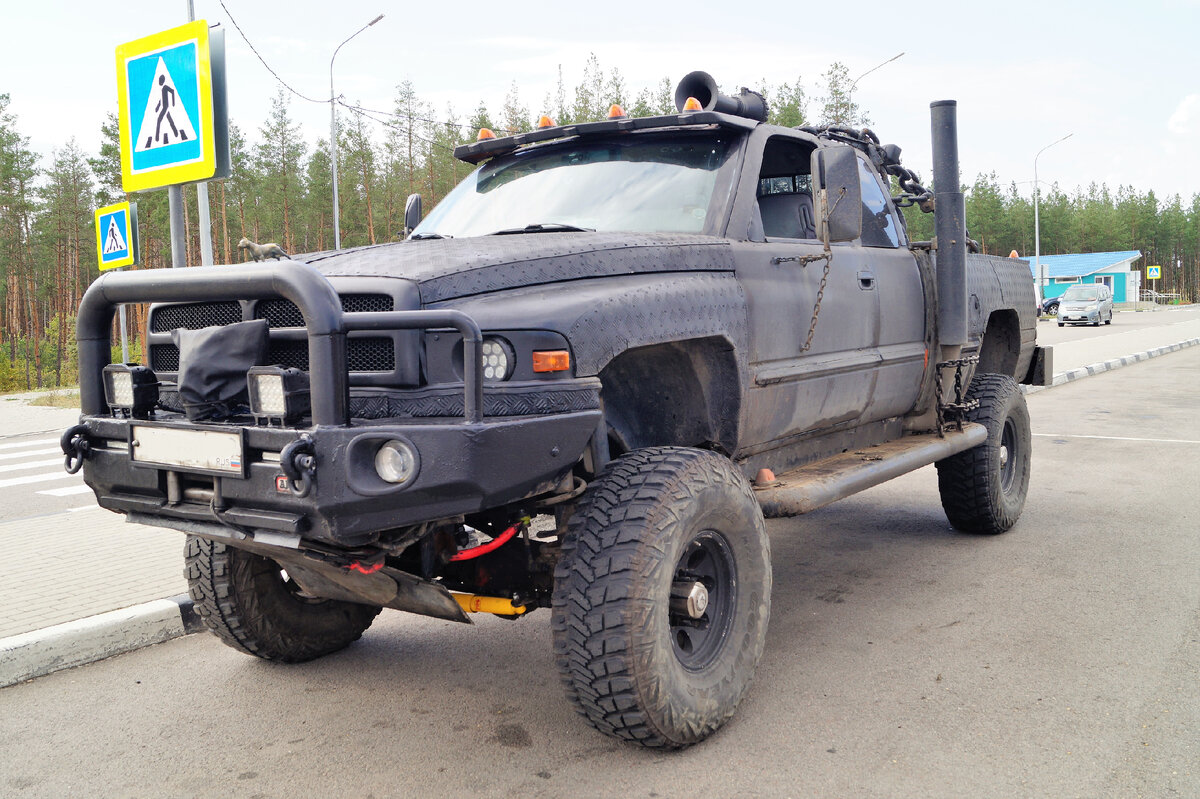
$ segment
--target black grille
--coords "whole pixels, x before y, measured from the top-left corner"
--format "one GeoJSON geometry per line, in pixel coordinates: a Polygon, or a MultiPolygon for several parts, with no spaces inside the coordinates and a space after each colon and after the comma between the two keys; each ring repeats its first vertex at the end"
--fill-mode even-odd
{"type": "Polygon", "coordinates": [[[150,345],[150,354],[151,368],[156,372],[176,372],[179,367],[179,352],[176,346],[169,344],[164,345],[150,345]]]}
{"type": "Polygon", "coordinates": [[[385,371],[395,370],[394,342],[392,338],[370,337],[368,338],[352,338],[347,340],[347,352],[348,370],[354,372],[385,371]]]}
{"type": "Polygon", "coordinates": [[[212,326],[222,326],[242,321],[241,307],[237,300],[211,303],[196,303],[167,306],[156,308],[151,318],[150,326],[151,332],[160,333],[180,328],[194,330],[212,326]]]}
{"type": "MultiPolygon", "coordinates": [[[[272,299],[259,302],[255,310],[255,318],[266,319],[270,327],[275,328],[304,326],[302,315],[296,305],[289,300],[272,299]]],[[[341,296],[342,311],[350,313],[390,311],[394,309],[393,299],[390,295],[380,294],[349,294],[341,296]]]]}
{"type": "MultiPolygon", "coordinates": [[[[375,337],[351,338],[347,340],[347,352],[348,372],[389,372],[395,370],[394,343],[391,338],[375,337]]],[[[269,356],[270,363],[307,371],[309,367],[307,342],[276,340],[271,342],[269,356]]]]}

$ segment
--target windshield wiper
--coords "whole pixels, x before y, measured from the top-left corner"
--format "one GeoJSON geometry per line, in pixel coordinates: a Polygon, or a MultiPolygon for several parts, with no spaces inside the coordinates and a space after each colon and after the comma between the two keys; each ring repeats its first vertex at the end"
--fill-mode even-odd
{"type": "Polygon", "coordinates": [[[423,232],[419,233],[415,233],[410,236],[410,239],[415,240],[438,239],[444,239],[453,238],[452,236],[431,232],[423,232]]]}
{"type": "Polygon", "coordinates": [[[560,223],[537,223],[527,225],[523,227],[515,228],[501,229],[487,235],[510,235],[530,233],[553,232],[595,232],[595,229],[576,226],[575,225],[560,223]]]}

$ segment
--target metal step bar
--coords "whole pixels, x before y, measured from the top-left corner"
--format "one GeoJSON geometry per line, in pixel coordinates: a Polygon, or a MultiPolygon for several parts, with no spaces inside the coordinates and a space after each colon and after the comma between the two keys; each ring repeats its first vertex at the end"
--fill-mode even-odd
{"type": "Polygon", "coordinates": [[[935,433],[911,436],[869,448],[849,451],[781,475],[773,482],[753,487],[766,518],[780,518],[801,515],[909,472],[984,443],[987,437],[986,427],[975,423],[965,423],[962,431],[947,431],[942,438],[935,433]]]}

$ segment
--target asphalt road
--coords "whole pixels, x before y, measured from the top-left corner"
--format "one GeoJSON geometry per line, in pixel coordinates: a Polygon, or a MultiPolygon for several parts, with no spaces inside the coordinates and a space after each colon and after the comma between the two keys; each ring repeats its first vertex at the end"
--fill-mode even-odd
{"type": "Polygon", "coordinates": [[[60,431],[0,437],[0,522],[90,508],[96,505],[94,495],[84,483],[82,473],[68,476],[63,467],[64,458],[59,443],[60,431]]]}
{"type": "Polygon", "coordinates": [[[1035,440],[1032,494],[1018,527],[997,538],[954,534],[940,511],[931,467],[798,519],[770,523],[775,574],[774,613],[756,683],[733,722],[707,742],[679,754],[644,751],[611,741],[588,728],[566,704],[552,666],[548,612],[511,622],[485,617],[474,628],[386,611],[364,639],[344,652],[304,666],[274,665],[237,653],[208,635],[191,636],[0,691],[0,795],[23,797],[102,796],[544,796],[1153,797],[1200,796],[1200,473],[1200,347],[1029,396],[1035,440]]]}
{"type": "MultiPolygon", "coordinates": [[[[1058,327],[1054,318],[1040,320],[1037,329],[1038,343],[1044,346],[1067,342],[1115,335],[1131,330],[1165,326],[1200,318],[1200,306],[1190,305],[1177,307],[1161,306],[1155,310],[1142,312],[1122,311],[1114,312],[1112,324],[1096,326],[1071,324],[1058,327]]],[[[1118,355],[1124,353],[1112,353],[1118,355]]]]}

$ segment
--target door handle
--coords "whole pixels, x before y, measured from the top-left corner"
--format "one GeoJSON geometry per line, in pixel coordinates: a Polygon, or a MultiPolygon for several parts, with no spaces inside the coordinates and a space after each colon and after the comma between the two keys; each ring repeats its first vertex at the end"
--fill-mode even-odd
{"type": "Polygon", "coordinates": [[[875,286],[875,279],[873,273],[866,271],[859,271],[857,275],[859,283],[859,288],[862,290],[873,290],[875,286]]]}

